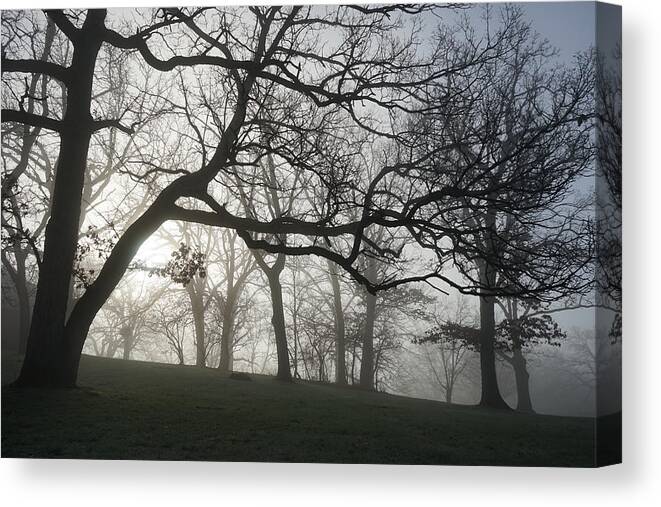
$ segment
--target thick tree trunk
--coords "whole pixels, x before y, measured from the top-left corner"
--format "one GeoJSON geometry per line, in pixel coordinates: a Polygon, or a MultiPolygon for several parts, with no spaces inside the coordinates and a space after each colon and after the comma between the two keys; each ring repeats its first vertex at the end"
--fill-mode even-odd
{"type": "Polygon", "coordinates": [[[45,230],[44,249],[25,358],[16,385],[64,387],[74,386],[80,354],[67,345],[65,335],[66,306],[69,299],[70,281],[78,237],[81,200],[92,128],[90,109],[94,68],[97,54],[101,44],[95,33],[104,22],[105,11],[89,10],[79,38],[75,43],[67,90],[68,100],[60,134],[60,149],[49,220],[45,230]]]}
{"type": "MultiPolygon", "coordinates": [[[[376,315],[377,296],[366,291],[365,296],[366,311],[364,325],[359,386],[365,389],[373,390],[375,386],[374,383],[375,365],[374,350],[374,331],[376,315]]],[[[366,277],[371,283],[376,280],[377,271],[376,261],[372,258],[367,258],[366,277]]]]}
{"type": "Polygon", "coordinates": [[[190,281],[186,287],[189,296],[194,323],[196,347],[196,366],[205,368],[206,364],[205,326],[204,321],[204,308],[200,288],[193,285],[197,283],[196,279],[190,281]]]}
{"type": "Polygon", "coordinates": [[[334,320],[335,336],[335,382],[340,385],[347,385],[346,367],[345,323],[338,272],[334,263],[328,260],[328,265],[331,284],[333,292],[334,320]]]}
{"type": "Polygon", "coordinates": [[[527,370],[527,365],[526,360],[520,348],[513,350],[512,365],[514,370],[516,383],[517,395],[517,405],[516,410],[521,412],[530,413],[534,413],[531,398],[529,384],[529,374],[527,370]]]}
{"type": "MultiPolygon", "coordinates": [[[[508,409],[509,407],[500,394],[497,380],[495,356],[495,300],[494,296],[482,295],[480,299],[480,332],[479,339],[481,374],[481,396],[480,405],[495,408],[508,409]]],[[[489,206],[485,216],[486,237],[484,239],[484,246],[487,259],[478,262],[480,284],[485,292],[496,288],[497,274],[494,268],[489,264],[488,260],[499,255],[495,244],[496,230],[496,211],[489,206]]]]}
{"type": "MultiPolygon", "coordinates": [[[[519,326],[513,326],[511,336],[513,349],[511,363],[515,374],[515,378],[517,393],[517,411],[528,413],[534,413],[531,398],[529,384],[529,374],[527,368],[527,363],[523,353],[519,326]]],[[[511,309],[512,312],[511,317],[515,322],[519,322],[518,302],[513,299],[511,309]]]]}
{"type": "Polygon", "coordinates": [[[282,289],[279,277],[280,271],[269,272],[267,276],[270,288],[273,314],[272,321],[275,336],[278,364],[277,377],[279,380],[290,381],[292,380],[289,361],[289,354],[287,341],[282,289]]]}
{"type": "MultiPolygon", "coordinates": [[[[87,206],[92,202],[92,184],[86,170],[85,175],[85,180],[83,186],[79,219],[79,240],[80,238],[80,227],[84,222],[87,215],[87,206]]],[[[75,283],[75,277],[71,275],[70,279],[69,294],[67,304],[67,308],[65,317],[65,321],[68,319],[76,302],[75,283]]]]}
{"type": "Polygon", "coordinates": [[[495,357],[495,302],[493,297],[480,297],[480,355],[481,377],[481,396],[480,405],[495,408],[509,408],[507,404],[500,394],[497,381],[495,357]]]}

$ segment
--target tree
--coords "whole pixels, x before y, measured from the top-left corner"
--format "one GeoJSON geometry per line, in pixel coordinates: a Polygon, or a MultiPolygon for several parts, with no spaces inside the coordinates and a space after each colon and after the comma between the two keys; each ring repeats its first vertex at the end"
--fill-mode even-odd
{"type": "Polygon", "coordinates": [[[329,280],[332,288],[333,300],[334,332],[335,330],[335,382],[339,385],[346,385],[347,381],[346,358],[346,328],[340,281],[340,276],[337,267],[331,262],[327,260],[328,274],[329,280]]]}
{"type": "Polygon", "coordinates": [[[596,125],[597,150],[596,167],[596,234],[597,238],[596,253],[598,302],[615,313],[610,332],[612,340],[616,341],[621,338],[622,326],[622,215],[622,116],[621,105],[622,97],[621,48],[617,47],[613,55],[601,55],[597,62],[596,125]]]}
{"type": "MultiPolygon", "coordinates": [[[[282,284],[280,278],[285,267],[286,255],[282,252],[277,253],[272,264],[267,261],[267,257],[263,252],[252,248],[251,252],[257,264],[268,281],[272,306],[272,324],[275,338],[278,361],[278,368],[276,376],[279,380],[291,381],[289,350],[286,327],[282,284]]],[[[296,185],[292,185],[289,195],[281,195],[282,184],[277,181],[276,170],[276,163],[270,154],[265,157],[264,162],[257,167],[258,176],[252,178],[256,183],[261,177],[265,190],[264,198],[271,220],[283,219],[284,214],[283,210],[291,209],[295,195],[296,185]]],[[[245,208],[246,215],[254,217],[258,216],[258,207],[254,190],[249,196],[239,185],[240,198],[245,208]]],[[[281,234],[276,237],[278,242],[286,244],[287,238],[286,234],[281,234]]]]}
{"type": "Polygon", "coordinates": [[[282,281],[286,296],[285,307],[289,315],[290,331],[293,345],[290,349],[295,376],[319,380],[333,378],[337,384],[343,385],[347,384],[346,356],[346,343],[347,335],[345,315],[351,312],[351,308],[358,297],[354,284],[343,281],[340,270],[331,262],[320,263],[310,259],[295,257],[289,264],[289,276],[282,281]],[[303,370],[299,371],[299,361],[303,361],[303,370]]]}
{"type": "Polygon", "coordinates": [[[82,346],[77,351],[66,343],[64,329],[73,263],[75,255],[88,149],[93,132],[111,126],[119,127],[130,133],[130,128],[122,126],[116,118],[96,119],[92,116],[92,86],[96,59],[102,43],[101,34],[106,14],[103,10],[89,11],[81,27],[77,27],[60,11],[47,11],[49,18],[66,35],[73,47],[70,66],[66,67],[47,61],[22,58],[9,58],[7,52],[11,44],[3,45],[2,71],[45,75],[62,83],[66,89],[66,108],[61,120],[23,110],[3,109],[2,120],[55,131],[60,137],[57,175],[55,179],[49,220],[45,230],[44,246],[24,364],[17,383],[28,385],[72,385],[76,377],[71,374],[77,367],[82,346]]]}
{"type": "MultiPolygon", "coordinates": [[[[28,125],[21,125],[13,132],[3,132],[3,167],[8,169],[9,165],[5,160],[5,156],[13,158],[15,164],[11,172],[3,174],[2,185],[2,264],[11,279],[16,293],[19,316],[18,353],[24,354],[26,348],[31,316],[32,307],[30,290],[28,256],[32,253],[39,265],[40,257],[35,238],[39,236],[39,231],[45,226],[45,222],[39,225],[36,233],[24,224],[24,216],[28,212],[26,204],[20,202],[19,178],[26,172],[30,161],[30,153],[41,131],[41,127],[37,126],[32,128],[28,125]],[[14,146],[11,142],[14,134],[19,138],[14,146]]],[[[39,102],[47,116],[48,112],[48,103],[45,99],[48,83],[48,76],[33,74],[30,79],[25,81],[25,91],[19,100],[20,108],[30,114],[34,114],[39,102]],[[36,95],[39,86],[39,96],[36,95]]],[[[42,63],[49,59],[56,31],[54,23],[49,22],[46,27],[41,55],[34,52],[32,56],[42,63]]],[[[22,15],[18,13],[16,18],[12,20],[12,24],[22,24],[18,17],[22,15]]],[[[34,27],[35,39],[40,28],[34,27]]]]}
{"type": "Polygon", "coordinates": [[[467,367],[467,354],[471,347],[471,340],[463,339],[457,339],[458,337],[450,332],[453,328],[448,324],[453,323],[462,328],[475,326],[466,297],[461,297],[457,302],[453,317],[445,321],[439,317],[439,312],[435,311],[433,316],[434,326],[423,335],[412,339],[414,343],[422,346],[422,354],[431,372],[435,384],[441,391],[447,403],[452,403],[455,386],[467,367]]]}
{"type": "Polygon", "coordinates": [[[97,354],[112,358],[120,349],[122,359],[129,360],[133,352],[139,347],[148,330],[148,322],[147,315],[156,301],[164,294],[165,287],[151,287],[144,279],[138,284],[140,289],[136,290],[137,283],[132,283],[129,278],[115,290],[100,314],[101,320],[94,333],[102,336],[100,345],[94,340],[93,346],[97,354]]]}
{"type": "Polygon", "coordinates": [[[228,372],[232,370],[234,359],[234,348],[236,344],[235,335],[237,318],[241,315],[241,298],[249,278],[255,270],[256,266],[251,256],[242,245],[235,230],[222,231],[222,259],[225,281],[225,293],[223,298],[221,292],[217,292],[217,304],[222,316],[222,326],[220,342],[220,349],[219,371],[228,372]]]}
{"type": "Polygon", "coordinates": [[[497,338],[497,351],[499,356],[512,366],[515,376],[517,395],[517,411],[529,413],[534,412],[529,387],[529,375],[524,350],[538,344],[546,344],[556,346],[560,346],[565,334],[553,320],[551,316],[545,313],[535,301],[521,301],[511,298],[502,298],[497,301],[506,318],[498,325],[497,338]]]}
{"type": "Polygon", "coordinates": [[[147,317],[147,325],[151,331],[159,335],[165,336],[167,344],[174,354],[179,365],[184,365],[186,361],[185,347],[188,331],[192,323],[186,308],[176,304],[177,298],[170,295],[159,299],[151,308],[147,317]]]}
{"type": "MultiPolygon", "coordinates": [[[[480,296],[480,351],[482,382],[481,405],[507,409],[498,389],[495,365],[495,345],[496,331],[495,306],[497,296],[536,298],[553,301],[591,288],[591,228],[587,202],[571,199],[573,185],[580,177],[588,174],[593,154],[591,139],[592,92],[593,80],[591,59],[579,56],[577,66],[570,70],[547,64],[555,51],[534,33],[517,8],[506,7],[501,23],[510,27],[503,53],[483,66],[477,74],[439,86],[438,100],[443,101],[447,94],[460,94],[465,98],[454,115],[442,114],[437,118],[425,117],[422,122],[431,146],[452,144],[457,148],[439,160],[437,164],[456,164],[460,169],[450,173],[449,185],[467,190],[459,193],[456,210],[443,214],[436,206],[429,211],[441,219],[436,223],[428,221],[425,241],[437,246],[441,237],[451,237],[454,262],[466,281],[457,284],[459,291],[480,296]]],[[[447,182],[448,173],[439,170],[428,177],[432,179],[447,182]]]]}
{"type": "MultiPolygon", "coordinates": [[[[496,355],[508,363],[514,370],[517,394],[517,410],[521,412],[533,412],[529,386],[529,376],[523,351],[538,345],[560,346],[566,335],[548,313],[534,301],[522,301],[512,298],[498,298],[498,304],[505,317],[494,327],[493,346],[496,355]]],[[[432,371],[447,395],[448,386],[454,386],[457,376],[461,374],[465,365],[462,361],[467,350],[481,351],[483,330],[468,319],[461,305],[453,319],[436,319],[436,325],[422,336],[415,339],[414,344],[437,344],[442,349],[449,349],[449,358],[441,357],[446,377],[444,381],[435,371],[432,371]]]]}
{"type": "MultiPolygon", "coordinates": [[[[196,359],[196,366],[205,368],[208,347],[205,336],[205,311],[211,300],[210,296],[205,299],[208,278],[206,263],[206,254],[194,247],[189,246],[191,238],[187,226],[182,232],[184,242],[179,243],[179,248],[171,253],[171,258],[164,267],[150,270],[150,274],[155,274],[168,277],[173,281],[182,285],[189,298],[195,333],[196,359]]],[[[207,251],[212,237],[208,236],[207,251]]]]}

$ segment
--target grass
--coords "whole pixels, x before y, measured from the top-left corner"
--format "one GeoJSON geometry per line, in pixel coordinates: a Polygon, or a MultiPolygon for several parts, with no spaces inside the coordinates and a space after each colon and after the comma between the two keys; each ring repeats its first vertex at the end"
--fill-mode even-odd
{"type": "MultiPolygon", "coordinates": [[[[251,381],[232,379],[208,369],[83,356],[78,389],[58,390],[2,388],[2,457],[305,462],[475,465],[594,466],[594,419],[519,414],[402,397],[304,381],[286,385],[264,376],[251,376],[251,381]]],[[[11,366],[3,365],[4,381],[11,375],[11,366]]]]}

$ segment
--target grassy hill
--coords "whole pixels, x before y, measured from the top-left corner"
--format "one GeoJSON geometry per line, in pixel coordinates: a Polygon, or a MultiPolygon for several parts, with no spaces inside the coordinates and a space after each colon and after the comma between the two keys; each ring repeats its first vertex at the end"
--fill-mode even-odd
{"type": "MultiPolygon", "coordinates": [[[[80,390],[18,390],[2,387],[2,457],[195,460],[420,464],[592,466],[594,457],[593,441],[594,419],[526,415],[427,401],[306,382],[283,384],[269,377],[252,376],[250,381],[227,378],[215,370],[83,356],[79,379],[80,390]]],[[[12,371],[5,363],[2,374],[6,382],[12,371]]]]}

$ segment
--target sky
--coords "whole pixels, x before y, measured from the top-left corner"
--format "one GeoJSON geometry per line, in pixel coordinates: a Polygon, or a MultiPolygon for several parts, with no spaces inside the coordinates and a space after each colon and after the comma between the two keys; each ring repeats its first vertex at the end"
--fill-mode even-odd
{"type": "Polygon", "coordinates": [[[560,57],[569,60],[574,53],[590,48],[594,43],[595,9],[595,2],[529,2],[518,5],[523,5],[529,18],[533,23],[535,28],[541,35],[549,40],[560,52],[560,57]]]}

